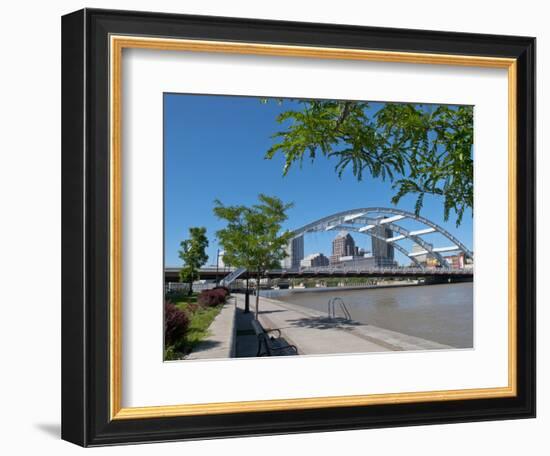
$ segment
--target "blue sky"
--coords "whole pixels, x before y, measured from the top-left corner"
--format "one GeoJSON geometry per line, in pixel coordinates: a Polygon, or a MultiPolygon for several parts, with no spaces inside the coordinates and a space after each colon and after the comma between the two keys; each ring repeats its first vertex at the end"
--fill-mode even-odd
{"type": "MultiPolygon", "coordinates": [[[[284,158],[282,154],[271,160],[264,159],[265,153],[274,142],[271,136],[281,128],[275,119],[278,113],[293,107],[293,102],[286,101],[281,105],[274,101],[262,105],[257,97],[164,94],[165,233],[165,266],[180,266],[182,261],[178,258],[179,243],[188,236],[188,229],[192,226],[207,227],[209,264],[215,264],[218,245],[214,233],[225,226],[212,214],[213,201],[218,198],[226,205],[256,203],[259,192],[277,196],[286,202],[294,203],[284,228],[294,229],[330,214],[349,209],[373,206],[394,207],[390,201],[394,193],[390,182],[365,176],[360,183],[348,170],[340,180],[334,170],[335,161],[319,156],[313,164],[305,160],[302,168],[294,165],[286,176],[282,175],[284,158]]],[[[444,223],[442,198],[426,197],[421,215],[441,225],[472,250],[472,212],[466,213],[462,224],[457,228],[453,217],[444,223]]],[[[305,254],[319,252],[329,255],[335,232],[310,234],[305,237],[305,254]]],[[[437,234],[425,235],[425,240],[439,247],[450,245],[449,241],[437,234]]],[[[415,196],[403,197],[397,207],[414,212],[415,196]]],[[[353,233],[356,244],[370,251],[371,237],[353,233]]],[[[418,225],[411,221],[402,221],[402,226],[414,230],[418,225]]],[[[396,258],[400,263],[409,264],[400,253],[396,258]]]]}

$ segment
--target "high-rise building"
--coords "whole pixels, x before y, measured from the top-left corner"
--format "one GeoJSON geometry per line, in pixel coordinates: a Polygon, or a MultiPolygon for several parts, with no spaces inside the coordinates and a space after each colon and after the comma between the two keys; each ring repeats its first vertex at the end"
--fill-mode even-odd
{"type": "Polygon", "coordinates": [[[382,267],[390,267],[394,265],[394,246],[385,240],[394,236],[392,230],[384,225],[377,225],[372,228],[372,233],[376,235],[372,237],[372,255],[375,259],[376,265],[382,267]]]}
{"type": "Polygon", "coordinates": [[[331,265],[339,262],[341,257],[354,256],[357,252],[354,239],[348,232],[342,231],[335,238],[332,243],[332,254],[330,258],[331,265]]]}
{"type": "Polygon", "coordinates": [[[301,260],[300,265],[301,268],[318,267],[323,267],[329,265],[329,260],[326,256],[321,253],[314,253],[307,256],[301,260]]]}
{"type": "Polygon", "coordinates": [[[385,240],[386,239],[393,237],[393,233],[391,229],[383,225],[377,225],[372,228],[372,233],[377,236],[372,236],[372,255],[375,257],[379,257],[393,259],[394,257],[394,249],[393,245],[385,240]]]}
{"type": "Polygon", "coordinates": [[[298,237],[291,240],[287,246],[286,251],[287,255],[282,261],[282,267],[285,269],[299,269],[301,260],[304,258],[304,240],[303,235],[298,237]]]}

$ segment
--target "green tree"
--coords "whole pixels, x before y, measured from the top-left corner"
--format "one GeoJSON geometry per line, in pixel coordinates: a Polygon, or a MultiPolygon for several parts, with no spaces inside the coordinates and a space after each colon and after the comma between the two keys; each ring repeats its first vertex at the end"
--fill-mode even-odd
{"type": "Polygon", "coordinates": [[[367,173],[375,178],[390,179],[396,192],[391,200],[396,205],[404,195],[416,194],[415,212],[420,214],[426,194],[442,197],[444,218],[448,220],[450,213],[455,212],[457,226],[461,223],[465,210],[473,207],[473,107],[392,103],[386,103],[378,111],[371,107],[368,102],[300,100],[301,109],[284,111],[276,120],[286,128],[273,136],[278,141],[266,152],[266,158],[270,159],[280,152],[285,156],[284,175],[296,161],[301,165],[305,157],[313,162],[318,155],[336,159],[335,169],[340,178],[348,167],[359,181],[367,173]]]}
{"type": "Polygon", "coordinates": [[[185,283],[189,283],[189,295],[192,295],[192,285],[194,281],[199,279],[199,269],[205,264],[208,259],[208,256],[205,251],[209,243],[206,234],[206,228],[202,227],[191,227],[189,230],[189,238],[180,243],[181,249],[179,252],[179,257],[183,260],[184,264],[180,271],[180,280],[185,283]]]}
{"type": "Polygon", "coordinates": [[[214,214],[220,219],[226,222],[226,227],[216,232],[219,241],[224,250],[224,260],[236,267],[245,268],[256,276],[256,302],[255,311],[256,319],[258,318],[260,282],[267,270],[280,268],[280,262],[286,255],[286,247],[291,237],[291,232],[282,232],[281,225],[287,218],[286,211],[293,205],[283,203],[279,198],[260,194],[258,197],[259,203],[249,207],[241,205],[231,206],[225,206],[219,200],[215,200],[214,214]]]}

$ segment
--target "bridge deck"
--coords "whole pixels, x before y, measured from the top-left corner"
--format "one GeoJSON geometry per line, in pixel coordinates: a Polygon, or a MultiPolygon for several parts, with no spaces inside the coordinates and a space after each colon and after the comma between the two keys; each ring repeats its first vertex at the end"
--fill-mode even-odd
{"type": "MultiPolygon", "coordinates": [[[[362,269],[331,268],[326,267],[322,268],[314,268],[298,270],[271,270],[267,272],[266,277],[271,278],[294,278],[353,277],[397,277],[420,278],[429,278],[436,277],[444,279],[449,278],[460,278],[471,279],[473,276],[473,269],[457,269],[429,268],[424,269],[410,268],[394,268],[362,269]]],[[[201,280],[220,280],[235,270],[232,269],[222,270],[218,271],[214,268],[202,268],[199,272],[201,280]]],[[[179,282],[179,268],[165,268],[165,282],[179,282]]],[[[254,278],[254,276],[246,272],[238,277],[239,279],[254,278]]]]}

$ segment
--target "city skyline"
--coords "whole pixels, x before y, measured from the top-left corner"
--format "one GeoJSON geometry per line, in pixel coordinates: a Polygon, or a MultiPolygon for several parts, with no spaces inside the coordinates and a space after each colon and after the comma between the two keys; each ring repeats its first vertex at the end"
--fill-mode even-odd
{"type": "MultiPolygon", "coordinates": [[[[265,153],[273,143],[271,136],[281,128],[275,121],[277,114],[294,106],[295,102],[285,101],[282,106],[274,100],[262,105],[259,98],[244,97],[164,94],[165,156],[165,266],[180,266],[182,261],[178,258],[179,243],[188,236],[188,227],[205,225],[210,243],[207,252],[209,256],[208,264],[216,264],[217,243],[214,232],[223,226],[212,214],[213,200],[218,198],[225,204],[252,204],[259,193],[274,194],[286,202],[293,202],[294,206],[289,212],[289,219],[283,228],[292,230],[332,213],[355,208],[379,206],[394,207],[390,201],[394,193],[389,182],[367,176],[360,182],[347,171],[340,180],[334,171],[334,160],[319,160],[312,164],[304,162],[302,167],[293,167],[287,176],[282,175],[284,158],[277,156],[271,160],[264,160],[265,153]]],[[[421,215],[434,221],[458,237],[468,248],[473,250],[471,210],[467,213],[461,226],[455,227],[454,219],[443,221],[443,202],[437,197],[427,197],[421,215]]],[[[335,233],[313,233],[304,238],[304,256],[318,252],[329,254],[335,233]]],[[[357,246],[371,251],[371,237],[364,235],[353,236],[357,246]]],[[[402,199],[398,207],[413,212],[415,199],[412,195],[402,199]]],[[[395,258],[401,265],[410,263],[402,254],[396,253],[395,258]]],[[[414,229],[414,222],[405,220],[404,225],[414,229]]],[[[372,110],[378,109],[382,103],[371,103],[372,110]]],[[[427,235],[426,242],[433,242],[427,235]]],[[[437,241],[437,233],[432,238],[437,241]]]]}

